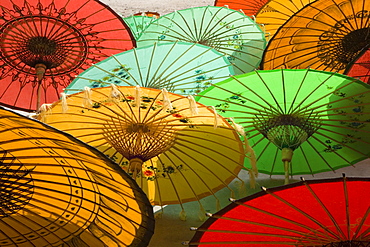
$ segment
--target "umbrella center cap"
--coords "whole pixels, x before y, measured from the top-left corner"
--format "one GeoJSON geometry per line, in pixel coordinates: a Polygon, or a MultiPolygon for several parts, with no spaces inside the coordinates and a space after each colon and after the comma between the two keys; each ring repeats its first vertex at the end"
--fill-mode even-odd
{"type": "Polygon", "coordinates": [[[57,44],[56,42],[45,37],[41,37],[40,36],[36,37],[32,37],[28,40],[27,45],[29,50],[36,55],[45,56],[52,55],[56,52],[57,48],[57,44]]]}
{"type": "Polygon", "coordinates": [[[139,132],[143,133],[147,133],[151,131],[150,130],[149,126],[143,123],[133,123],[133,124],[128,126],[127,128],[127,132],[130,133],[139,132]]]}
{"type": "Polygon", "coordinates": [[[366,241],[354,241],[348,240],[350,241],[345,241],[329,243],[330,244],[323,245],[323,247],[356,247],[369,246],[370,242],[366,241]]]}
{"type": "Polygon", "coordinates": [[[354,30],[344,35],[342,39],[338,41],[338,37],[343,35],[332,31],[329,31],[320,37],[318,55],[325,64],[330,67],[340,69],[344,69],[348,64],[353,63],[357,56],[363,51],[369,48],[370,41],[370,37],[368,28],[363,28],[354,30]]]}
{"type": "Polygon", "coordinates": [[[259,119],[255,123],[256,128],[267,138],[276,145],[279,149],[288,148],[293,150],[297,148],[313,134],[314,134],[320,125],[318,119],[312,116],[306,117],[301,116],[292,114],[283,114],[272,117],[268,117],[264,119],[259,119]]]}
{"type": "Polygon", "coordinates": [[[168,150],[174,143],[176,131],[169,126],[164,122],[160,121],[153,123],[145,123],[130,121],[118,117],[107,122],[103,129],[105,139],[120,153],[129,160],[134,158],[138,158],[143,161],[146,161],[168,150]]]}
{"type": "Polygon", "coordinates": [[[361,29],[355,30],[345,35],[342,41],[343,52],[345,56],[344,57],[340,57],[340,59],[344,60],[343,63],[348,63],[353,62],[353,61],[358,54],[360,52],[368,47],[369,47],[370,37],[368,28],[365,28],[361,29]]]}

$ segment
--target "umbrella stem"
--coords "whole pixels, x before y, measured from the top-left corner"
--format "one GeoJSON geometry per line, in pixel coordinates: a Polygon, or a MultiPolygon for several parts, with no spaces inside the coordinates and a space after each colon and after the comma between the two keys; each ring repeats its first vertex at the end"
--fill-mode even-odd
{"type": "Polygon", "coordinates": [[[289,165],[292,159],[293,154],[293,150],[290,148],[283,148],[282,151],[282,161],[284,162],[285,180],[284,184],[288,184],[289,182],[289,165]]]}
{"type": "Polygon", "coordinates": [[[130,159],[129,164],[129,171],[134,173],[133,174],[132,178],[136,179],[137,175],[137,174],[141,172],[142,168],[143,161],[139,158],[132,158],[134,159],[130,159]]]}
{"type": "Polygon", "coordinates": [[[43,64],[36,64],[35,66],[37,79],[38,79],[37,97],[36,109],[39,109],[41,105],[41,92],[42,80],[45,73],[47,67],[43,64]]]}

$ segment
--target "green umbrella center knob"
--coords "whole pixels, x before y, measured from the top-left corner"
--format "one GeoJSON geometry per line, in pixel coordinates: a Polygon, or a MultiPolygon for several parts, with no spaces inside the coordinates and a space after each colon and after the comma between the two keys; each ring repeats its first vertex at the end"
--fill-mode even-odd
{"type": "Polygon", "coordinates": [[[293,150],[297,148],[313,134],[314,134],[320,125],[318,119],[312,116],[307,117],[293,114],[282,114],[276,116],[257,119],[255,123],[256,128],[268,139],[273,143],[280,149],[289,148],[293,150]]]}

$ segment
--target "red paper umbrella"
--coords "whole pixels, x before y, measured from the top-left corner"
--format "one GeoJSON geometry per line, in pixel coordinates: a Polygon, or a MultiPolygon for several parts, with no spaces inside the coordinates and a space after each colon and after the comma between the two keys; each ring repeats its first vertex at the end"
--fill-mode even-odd
{"type": "Polygon", "coordinates": [[[16,109],[31,111],[35,110],[43,103],[51,103],[59,98],[59,94],[69,83],[77,75],[95,63],[111,55],[130,49],[134,46],[132,35],[123,20],[110,8],[97,0],[82,0],[78,1],[62,0],[55,1],[51,0],[1,0],[0,9],[0,104],[16,109]]]}
{"type": "Polygon", "coordinates": [[[216,0],[215,2],[215,6],[221,6],[219,7],[227,6],[232,9],[237,10],[242,10],[245,14],[249,16],[256,15],[259,11],[269,0],[216,0]]]}
{"type": "Polygon", "coordinates": [[[227,247],[238,246],[292,246],[299,247],[308,246],[313,247],[317,246],[334,247],[365,247],[370,246],[370,178],[342,178],[305,181],[269,189],[236,201],[212,216],[201,226],[197,230],[197,232],[188,245],[193,246],[223,246],[227,247]]]}
{"type": "Polygon", "coordinates": [[[370,51],[369,49],[359,56],[357,60],[353,63],[353,65],[348,67],[348,69],[343,73],[355,78],[359,78],[361,80],[366,83],[370,83],[370,51]]]}

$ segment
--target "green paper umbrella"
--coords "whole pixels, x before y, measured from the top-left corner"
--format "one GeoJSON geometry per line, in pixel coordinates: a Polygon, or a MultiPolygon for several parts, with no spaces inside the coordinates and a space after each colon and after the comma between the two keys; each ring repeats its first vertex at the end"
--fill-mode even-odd
{"type": "Polygon", "coordinates": [[[141,34],[150,23],[156,19],[155,17],[151,17],[144,15],[131,15],[133,16],[125,17],[123,19],[125,22],[130,28],[131,31],[136,41],[138,38],[141,34]]]}
{"type": "Polygon", "coordinates": [[[115,55],[96,64],[79,75],[66,89],[65,93],[69,94],[84,90],[85,86],[93,88],[109,86],[113,84],[121,86],[133,86],[137,85],[150,88],[165,88],[169,91],[181,94],[192,94],[197,93],[208,87],[210,83],[215,83],[226,79],[229,75],[234,73],[230,62],[219,52],[209,47],[198,44],[182,42],[156,44],[146,47],[134,49],[115,55]]]}
{"type": "Polygon", "coordinates": [[[136,43],[138,47],[149,45],[155,42],[172,42],[178,40],[203,44],[212,47],[226,55],[229,60],[234,64],[235,73],[239,74],[252,71],[258,67],[260,63],[262,55],[266,45],[266,41],[262,30],[252,19],[240,12],[223,7],[207,6],[205,7],[196,7],[173,12],[163,16],[152,22],[140,36],[136,43]]]}
{"type": "Polygon", "coordinates": [[[307,69],[303,70],[283,70],[257,71],[233,77],[210,87],[197,97],[198,102],[208,105],[214,105],[223,117],[232,117],[236,123],[243,126],[249,138],[249,142],[256,154],[259,171],[270,175],[279,174],[285,174],[287,184],[289,175],[304,174],[313,174],[336,169],[354,164],[363,159],[367,158],[370,148],[370,139],[369,124],[370,120],[369,101],[370,86],[356,79],[335,73],[307,69]]]}

